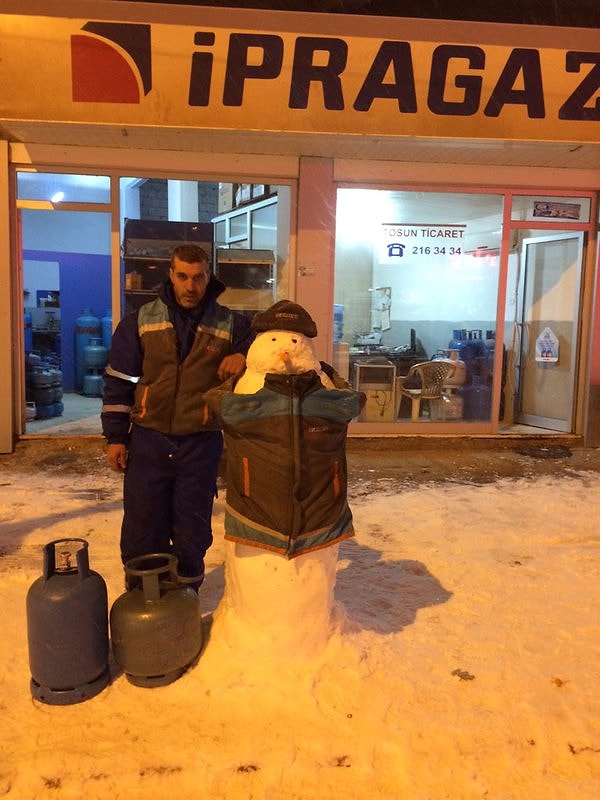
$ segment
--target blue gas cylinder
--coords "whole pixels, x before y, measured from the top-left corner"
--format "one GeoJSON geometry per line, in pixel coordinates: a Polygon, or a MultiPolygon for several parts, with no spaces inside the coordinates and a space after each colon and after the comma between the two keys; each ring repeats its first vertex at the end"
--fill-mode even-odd
{"type": "Polygon", "coordinates": [[[35,401],[36,415],[35,419],[42,420],[51,418],[55,416],[54,402],[45,402],[35,401]]]}
{"type": "Polygon", "coordinates": [[[463,386],[459,391],[463,399],[463,418],[466,420],[482,420],[489,421],[491,413],[491,390],[489,385],[481,378],[474,376],[471,384],[463,386]]]}
{"type": "Polygon", "coordinates": [[[465,363],[467,376],[469,380],[476,375],[480,375],[482,370],[482,359],[485,360],[486,352],[485,344],[482,338],[482,330],[454,329],[453,336],[448,349],[454,350],[458,350],[459,358],[465,363]]]}
{"type": "Polygon", "coordinates": [[[342,341],[344,328],[344,304],[334,304],[333,329],[333,339],[334,343],[338,343],[342,341]]]}
{"type": "Polygon", "coordinates": [[[75,387],[77,391],[81,391],[83,387],[83,381],[86,373],[85,354],[85,349],[90,343],[92,338],[102,338],[102,332],[100,319],[92,314],[91,309],[85,307],[75,322],[75,387]]]}
{"type": "Polygon", "coordinates": [[[88,544],[86,540],[74,538],[53,541],[43,546],[43,574],[29,588],[26,601],[29,660],[31,675],[30,687],[33,698],[52,705],[65,705],[80,702],[99,693],[109,683],[108,654],[108,613],[106,584],[101,576],[89,568],[88,544]]]}
{"type": "Polygon", "coordinates": [[[486,346],[484,341],[482,337],[482,329],[475,329],[468,332],[468,338],[472,343],[472,347],[476,357],[485,357],[486,353],[486,346]]]}
{"type": "Polygon", "coordinates": [[[30,353],[33,348],[32,316],[30,312],[25,309],[24,314],[24,343],[25,353],[30,353]]]}
{"type": "Polygon", "coordinates": [[[466,340],[467,336],[467,329],[453,329],[453,334],[452,338],[449,343],[448,349],[453,350],[460,350],[464,341],[466,340]]]}
{"type": "Polygon", "coordinates": [[[101,319],[102,341],[102,345],[108,350],[110,350],[111,341],[112,337],[112,317],[111,310],[107,309],[104,315],[101,319]]]}

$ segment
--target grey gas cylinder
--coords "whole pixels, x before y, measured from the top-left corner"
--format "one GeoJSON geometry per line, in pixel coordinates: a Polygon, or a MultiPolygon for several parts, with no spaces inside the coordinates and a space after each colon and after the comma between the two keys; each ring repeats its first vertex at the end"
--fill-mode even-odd
{"type": "Polygon", "coordinates": [[[110,626],[113,655],[116,662],[123,670],[128,680],[134,685],[150,688],[166,685],[179,678],[199,655],[203,643],[201,608],[196,592],[191,587],[178,584],[176,556],[164,553],[154,553],[129,560],[125,565],[127,591],[114,602],[110,612],[110,626]]]}
{"type": "Polygon", "coordinates": [[[28,644],[31,675],[30,689],[34,698],[50,705],[66,705],[83,701],[96,695],[109,683],[110,677],[108,666],[108,608],[106,584],[100,575],[89,568],[88,542],[82,539],[70,538],[50,542],[43,547],[43,574],[29,588],[26,599],[28,644]]]}

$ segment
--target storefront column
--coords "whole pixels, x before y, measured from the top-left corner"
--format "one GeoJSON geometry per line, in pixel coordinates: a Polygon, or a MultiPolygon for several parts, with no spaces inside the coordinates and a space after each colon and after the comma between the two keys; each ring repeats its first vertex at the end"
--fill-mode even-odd
{"type": "Polygon", "coordinates": [[[335,190],[333,182],[333,161],[326,158],[306,157],[300,159],[299,170],[298,204],[297,265],[296,300],[310,312],[316,322],[319,335],[316,343],[318,358],[330,362],[332,350],[333,281],[335,214],[335,190]]]}
{"type": "Polygon", "coordinates": [[[590,240],[588,246],[588,253],[589,263],[595,263],[595,268],[592,272],[595,277],[594,282],[589,281],[590,293],[594,298],[592,314],[591,339],[589,350],[589,383],[587,387],[587,405],[584,444],[589,447],[600,447],[600,245],[600,233],[593,242],[592,238],[593,234],[590,234],[590,240]]]}
{"type": "Polygon", "coordinates": [[[12,356],[12,344],[20,339],[13,332],[11,322],[12,318],[11,309],[12,293],[9,227],[9,218],[8,143],[0,140],[0,374],[3,378],[0,382],[0,453],[10,453],[14,450],[13,415],[14,367],[12,356]]]}

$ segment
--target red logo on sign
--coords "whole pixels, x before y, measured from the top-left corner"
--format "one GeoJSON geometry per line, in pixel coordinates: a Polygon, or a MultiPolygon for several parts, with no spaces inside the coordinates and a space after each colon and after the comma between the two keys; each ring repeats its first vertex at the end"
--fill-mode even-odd
{"type": "Polygon", "coordinates": [[[87,34],[74,34],[71,39],[72,99],[76,102],[140,103],[141,97],[147,95],[151,88],[151,50],[150,25],[142,24],[88,22],[82,29],[87,34]]]}

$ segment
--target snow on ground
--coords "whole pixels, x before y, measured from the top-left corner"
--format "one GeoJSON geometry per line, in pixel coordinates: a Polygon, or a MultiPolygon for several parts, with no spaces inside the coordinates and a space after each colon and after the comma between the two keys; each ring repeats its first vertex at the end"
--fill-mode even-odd
{"type": "Polygon", "coordinates": [[[337,571],[336,626],[324,650],[308,657],[297,651],[274,661],[255,633],[238,627],[234,639],[220,635],[219,616],[208,628],[224,592],[223,499],[218,500],[215,517],[215,544],[209,554],[207,578],[201,592],[207,643],[198,663],[174,684],[154,689],[135,687],[111,664],[113,680],[99,695],[80,704],[53,707],[31,699],[25,611],[26,590],[41,573],[41,545],[58,538],[83,537],[89,541],[90,566],[106,579],[110,604],[123,592],[123,575],[117,552],[121,507],[118,476],[2,473],[0,487],[0,606],[3,616],[3,667],[0,673],[1,738],[0,796],[15,800],[158,800],[166,797],[211,800],[541,800],[596,800],[600,795],[599,545],[600,477],[596,474],[509,480],[483,485],[423,484],[415,488],[387,484],[385,490],[352,499],[357,537],[341,545],[337,571]]]}

